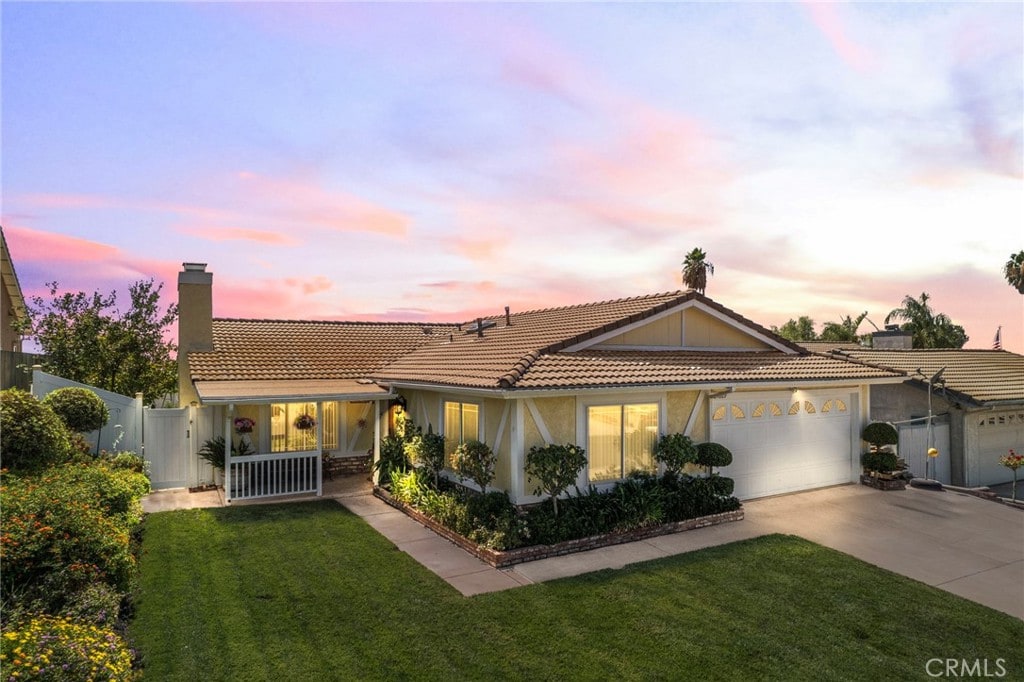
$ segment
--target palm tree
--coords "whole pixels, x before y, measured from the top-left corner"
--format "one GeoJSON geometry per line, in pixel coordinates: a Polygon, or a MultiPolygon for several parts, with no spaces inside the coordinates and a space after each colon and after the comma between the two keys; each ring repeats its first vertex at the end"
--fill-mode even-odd
{"type": "Polygon", "coordinates": [[[884,318],[887,325],[891,319],[903,320],[902,330],[913,333],[913,348],[962,348],[968,338],[962,326],[953,324],[952,320],[945,314],[934,314],[928,303],[930,296],[923,292],[919,300],[908,295],[903,298],[902,307],[893,310],[884,318]]]}
{"type": "Polygon", "coordinates": [[[1008,283],[1022,294],[1024,294],[1024,250],[1011,255],[1004,267],[1004,275],[1008,283]]]}
{"type": "Polygon", "coordinates": [[[701,248],[695,248],[687,254],[684,260],[682,273],[684,285],[702,294],[704,293],[706,287],[707,273],[714,274],[714,265],[706,261],[706,254],[701,248]]]}
{"type": "Polygon", "coordinates": [[[867,316],[867,310],[855,318],[848,316],[843,317],[840,322],[825,322],[820,338],[822,341],[838,342],[859,342],[860,338],[857,333],[857,329],[867,316]]]}

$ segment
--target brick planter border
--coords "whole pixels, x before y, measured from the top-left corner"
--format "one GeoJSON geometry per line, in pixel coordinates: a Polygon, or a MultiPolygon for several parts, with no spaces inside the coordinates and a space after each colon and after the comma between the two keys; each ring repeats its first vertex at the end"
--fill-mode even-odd
{"type": "Polygon", "coordinates": [[[490,549],[479,545],[456,533],[410,506],[396,500],[384,489],[375,486],[373,490],[375,496],[493,567],[500,569],[522,563],[636,541],[740,520],[744,518],[743,509],[627,531],[576,539],[549,545],[537,545],[502,551],[490,549]]]}
{"type": "Polygon", "coordinates": [[[880,490],[905,490],[907,483],[905,479],[884,479],[871,476],[867,474],[861,474],[860,479],[861,484],[880,490]]]}

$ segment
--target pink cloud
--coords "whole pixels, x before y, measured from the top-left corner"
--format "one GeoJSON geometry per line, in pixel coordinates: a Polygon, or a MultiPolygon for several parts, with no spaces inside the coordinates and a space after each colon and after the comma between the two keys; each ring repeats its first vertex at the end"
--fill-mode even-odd
{"type": "Polygon", "coordinates": [[[41,231],[14,225],[4,227],[5,232],[12,244],[12,256],[17,243],[17,262],[28,261],[74,263],[88,263],[100,261],[118,261],[124,256],[118,248],[106,244],[61,234],[41,231]]]}
{"type": "Polygon", "coordinates": [[[828,41],[838,56],[848,65],[858,71],[868,71],[876,66],[876,58],[869,50],[849,37],[841,13],[847,7],[838,3],[804,0],[802,4],[809,14],[812,22],[828,41]]]}
{"type": "Polygon", "coordinates": [[[110,199],[96,195],[80,194],[29,193],[28,193],[17,196],[18,200],[33,207],[42,208],[70,209],[93,208],[104,208],[115,204],[110,199]]]}
{"type": "Polygon", "coordinates": [[[305,279],[287,278],[282,281],[291,288],[300,289],[302,293],[307,295],[329,290],[334,287],[334,283],[328,278],[322,276],[318,276],[310,279],[305,279]]]}
{"type": "Polygon", "coordinates": [[[182,227],[176,228],[179,232],[213,242],[236,241],[246,241],[269,245],[291,246],[302,243],[293,236],[277,232],[231,227],[219,227],[197,226],[195,227],[182,227]]]}

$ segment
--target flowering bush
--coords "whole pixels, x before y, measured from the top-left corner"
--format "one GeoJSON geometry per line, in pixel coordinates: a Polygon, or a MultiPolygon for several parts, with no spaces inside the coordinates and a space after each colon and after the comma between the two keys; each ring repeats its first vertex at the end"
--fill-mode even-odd
{"type": "Polygon", "coordinates": [[[75,623],[71,619],[48,616],[39,616],[16,628],[5,631],[0,639],[0,660],[5,678],[9,680],[29,679],[34,680],[133,680],[131,652],[123,640],[111,630],[93,625],[75,623]]]}
{"type": "Polygon", "coordinates": [[[94,582],[104,582],[121,591],[128,589],[136,563],[131,547],[131,532],[141,521],[140,497],[149,491],[149,480],[144,476],[126,469],[116,470],[99,465],[68,465],[50,469],[41,475],[20,477],[7,475],[0,489],[3,499],[0,515],[0,560],[4,568],[0,578],[0,592],[5,608],[17,603],[22,610],[31,609],[56,613],[62,610],[73,596],[94,582]]]}
{"type": "Polygon", "coordinates": [[[1018,454],[1012,449],[1010,449],[1008,454],[1000,457],[999,462],[1002,465],[1015,471],[1020,467],[1024,465],[1024,454],[1018,454]]]}
{"type": "Polygon", "coordinates": [[[295,429],[304,430],[309,430],[315,428],[317,422],[313,416],[306,414],[302,414],[297,417],[294,422],[295,429]]]}
{"type": "Polygon", "coordinates": [[[247,417],[238,417],[234,419],[233,423],[236,433],[240,434],[251,433],[255,426],[255,420],[247,417]]]}

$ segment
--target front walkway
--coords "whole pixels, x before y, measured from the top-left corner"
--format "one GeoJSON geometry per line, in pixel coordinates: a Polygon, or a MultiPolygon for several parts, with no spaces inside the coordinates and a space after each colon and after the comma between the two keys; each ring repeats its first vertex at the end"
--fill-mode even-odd
{"type": "MultiPolygon", "coordinates": [[[[955,492],[914,489],[884,492],[854,484],[745,502],[745,520],[561,557],[545,559],[499,571],[472,556],[372,495],[369,482],[363,477],[348,477],[326,482],[324,496],[334,498],[415,559],[467,596],[641,562],[772,533],[797,535],[881,567],[1024,619],[1024,512],[1002,504],[955,492]]],[[[146,511],[223,505],[223,498],[214,492],[159,491],[143,500],[146,511]]]]}

